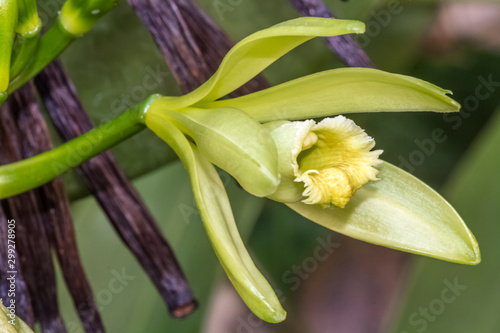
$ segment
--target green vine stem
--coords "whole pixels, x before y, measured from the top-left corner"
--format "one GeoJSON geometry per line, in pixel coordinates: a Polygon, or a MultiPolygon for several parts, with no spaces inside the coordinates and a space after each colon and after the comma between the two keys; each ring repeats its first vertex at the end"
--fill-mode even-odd
{"type": "Polygon", "coordinates": [[[18,12],[17,0],[0,0],[0,102],[6,98],[1,96],[3,92],[6,91],[9,84],[10,72],[10,66],[13,43],[14,43],[15,29],[17,24],[18,12]]]}
{"type": "Polygon", "coordinates": [[[9,95],[27,82],[37,74],[65,49],[77,36],[71,34],[66,31],[58,20],[40,39],[32,61],[28,66],[24,68],[21,73],[12,80],[7,91],[9,95]]]}
{"type": "Polygon", "coordinates": [[[31,63],[21,71],[17,77],[13,78],[7,91],[10,94],[32,78],[46,66],[66,48],[74,40],[90,30],[99,18],[103,16],[116,6],[119,0],[95,0],[91,1],[75,0],[67,0],[63,6],[59,15],[57,22],[41,37],[31,63]]]}
{"type": "Polygon", "coordinates": [[[10,78],[11,80],[19,74],[29,63],[33,57],[34,52],[35,53],[39,38],[39,34],[42,26],[41,21],[38,16],[36,2],[35,0],[18,0],[18,9],[19,13],[18,17],[18,21],[16,29],[16,38],[14,44],[12,56],[10,78]]]}
{"type": "Polygon", "coordinates": [[[27,159],[0,167],[0,199],[15,195],[42,185],[71,169],[143,130],[145,128],[144,121],[145,114],[151,103],[161,96],[156,94],[151,96],[142,103],[120,115],[107,123],[88,132],[54,149],[27,159]]]}

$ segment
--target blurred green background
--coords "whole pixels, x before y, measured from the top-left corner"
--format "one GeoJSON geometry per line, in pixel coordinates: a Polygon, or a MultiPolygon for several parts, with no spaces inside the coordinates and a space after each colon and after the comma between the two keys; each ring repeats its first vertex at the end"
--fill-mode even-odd
{"type": "MultiPolygon", "coordinates": [[[[377,141],[377,147],[384,150],[383,159],[398,165],[410,159],[412,153],[423,149],[416,143],[431,139],[434,129],[443,129],[447,139],[442,143],[436,143],[421,162],[405,168],[443,194],[456,208],[478,239],[484,260],[478,267],[463,266],[415,256],[402,294],[382,332],[491,333],[500,331],[500,259],[500,243],[495,239],[500,233],[500,186],[500,95],[498,91],[500,84],[500,6],[495,3],[419,1],[404,2],[371,0],[353,1],[327,0],[327,4],[338,18],[362,20],[367,23],[367,34],[357,40],[379,69],[415,76],[453,91],[455,99],[467,106],[460,114],[449,116],[428,113],[355,115],[351,117],[377,141]],[[448,302],[441,296],[450,283],[459,285],[453,301],[448,302]],[[489,97],[478,99],[477,88],[490,80],[489,97]],[[391,15],[389,8],[399,8],[391,15]]],[[[75,172],[67,174],[64,182],[73,200],[72,209],[81,256],[109,332],[201,332],[215,321],[238,321],[216,311],[218,301],[238,302],[224,299],[221,287],[225,280],[199,220],[186,173],[169,148],[152,134],[144,132],[114,148],[113,152],[137,187],[171,243],[201,305],[195,314],[184,320],[171,319],[156,290],[114,232],[93,198],[89,197],[75,172]],[[108,284],[117,272],[124,272],[130,276],[119,293],[110,295],[108,284]]],[[[100,124],[153,93],[178,96],[180,91],[150,36],[127,3],[123,1],[89,33],[71,45],[61,58],[77,88],[79,96],[95,124],[100,124]],[[151,76],[159,83],[153,91],[148,91],[141,83],[151,76]]],[[[314,332],[309,323],[298,314],[299,291],[293,291],[283,278],[285,272],[311,254],[319,237],[327,237],[328,231],[303,219],[283,206],[250,196],[239,188],[226,176],[231,201],[240,230],[261,268],[285,295],[289,319],[284,324],[251,328],[255,332],[314,332]]],[[[287,0],[199,0],[199,4],[237,41],[255,31],[298,15],[287,0]]],[[[342,66],[320,38],[307,43],[284,57],[264,72],[264,76],[274,84],[318,71],[342,66]]],[[[83,332],[59,273],[60,304],[69,332],[83,332]]],[[[41,17],[46,23],[54,20],[60,5],[57,0],[38,1],[41,17]]],[[[216,333],[244,332],[250,329],[233,324],[229,330],[216,333]]],[[[335,326],[323,332],[336,332],[335,326]]]]}

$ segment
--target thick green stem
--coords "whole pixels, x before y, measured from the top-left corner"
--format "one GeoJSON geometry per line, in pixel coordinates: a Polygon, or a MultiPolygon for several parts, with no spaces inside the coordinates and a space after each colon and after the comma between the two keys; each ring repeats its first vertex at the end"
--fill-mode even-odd
{"type": "Polygon", "coordinates": [[[59,21],[58,21],[41,37],[32,62],[16,77],[12,80],[8,89],[9,94],[16,90],[36,75],[68,46],[77,36],[71,34],[66,31],[59,21]]]}
{"type": "Polygon", "coordinates": [[[0,93],[6,91],[9,83],[10,71],[10,66],[12,50],[17,22],[18,14],[18,8],[16,0],[0,0],[0,93]]]}
{"type": "Polygon", "coordinates": [[[9,94],[17,89],[37,74],[66,48],[76,38],[89,31],[98,19],[115,7],[119,0],[93,0],[89,1],[75,0],[67,0],[63,6],[57,22],[41,37],[31,63],[16,77],[12,80],[8,89],[9,94]]]}
{"type": "Polygon", "coordinates": [[[0,199],[18,194],[42,185],[62,174],[141,131],[145,128],[144,117],[150,104],[160,96],[154,94],[144,102],[107,123],[87,133],[56,148],[28,159],[6,165],[0,167],[0,199]]]}
{"type": "Polygon", "coordinates": [[[18,19],[18,23],[16,29],[16,39],[14,45],[12,56],[10,78],[11,80],[17,76],[32,60],[38,43],[40,30],[41,30],[41,21],[38,16],[37,12],[36,1],[34,0],[19,0],[18,3],[19,14],[18,19]]]}

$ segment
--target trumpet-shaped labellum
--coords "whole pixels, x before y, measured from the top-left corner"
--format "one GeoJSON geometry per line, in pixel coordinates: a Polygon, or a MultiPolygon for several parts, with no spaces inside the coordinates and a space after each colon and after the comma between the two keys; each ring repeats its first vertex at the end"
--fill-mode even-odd
{"type": "Polygon", "coordinates": [[[273,128],[271,133],[276,142],[280,157],[279,171],[283,179],[277,191],[268,197],[278,201],[292,203],[301,199],[306,204],[316,204],[326,208],[332,204],[339,207],[343,208],[358,189],[369,181],[377,180],[376,176],[378,171],[373,167],[381,162],[378,158],[382,151],[371,151],[376,142],[351,120],[341,116],[333,118],[327,118],[317,124],[312,120],[300,122],[292,122],[277,126],[270,124],[273,128]]]}

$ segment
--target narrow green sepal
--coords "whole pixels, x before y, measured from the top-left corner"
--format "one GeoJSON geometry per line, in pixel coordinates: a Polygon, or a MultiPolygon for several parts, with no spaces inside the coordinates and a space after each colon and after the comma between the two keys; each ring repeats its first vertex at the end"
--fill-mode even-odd
{"type": "Polygon", "coordinates": [[[379,175],[380,181],[370,182],[357,191],[345,208],[329,208],[325,209],[318,206],[301,203],[288,204],[289,207],[305,217],[327,228],[351,237],[371,243],[407,252],[418,254],[457,263],[473,265],[480,263],[481,257],[477,241],[458,214],[445,199],[425,184],[410,174],[386,162],[379,166],[379,175]]]}
{"type": "Polygon", "coordinates": [[[425,81],[415,78],[374,69],[362,68],[339,68],[310,75],[297,79],[251,94],[236,98],[204,103],[200,103],[200,107],[209,108],[214,108],[231,106],[240,109],[261,122],[280,120],[296,120],[363,112],[393,112],[416,111],[459,112],[460,105],[446,94],[450,92],[425,81]]]}
{"type": "Polygon", "coordinates": [[[222,266],[233,285],[251,311],[264,320],[273,324],[285,320],[286,314],[272,288],[256,267],[246,249],[237,229],[228,198],[221,180],[213,166],[171,121],[168,117],[161,113],[149,112],[146,118],[146,125],[169,145],[176,152],[186,168],[190,177],[196,202],[205,228],[213,248],[222,266]]]}
{"type": "Polygon", "coordinates": [[[323,37],[354,33],[363,33],[365,28],[364,23],[358,21],[330,19],[313,17],[303,17],[283,22],[259,31],[238,42],[228,53],[223,60],[216,73],[204,84],[189,94],[175,98],[169,98],[170,108],[174,110],[189,106],[201,101],[212,101],[220,98],[232,92],[250,80],[286,53],[305,42],[315,37],[323,37]]]}

